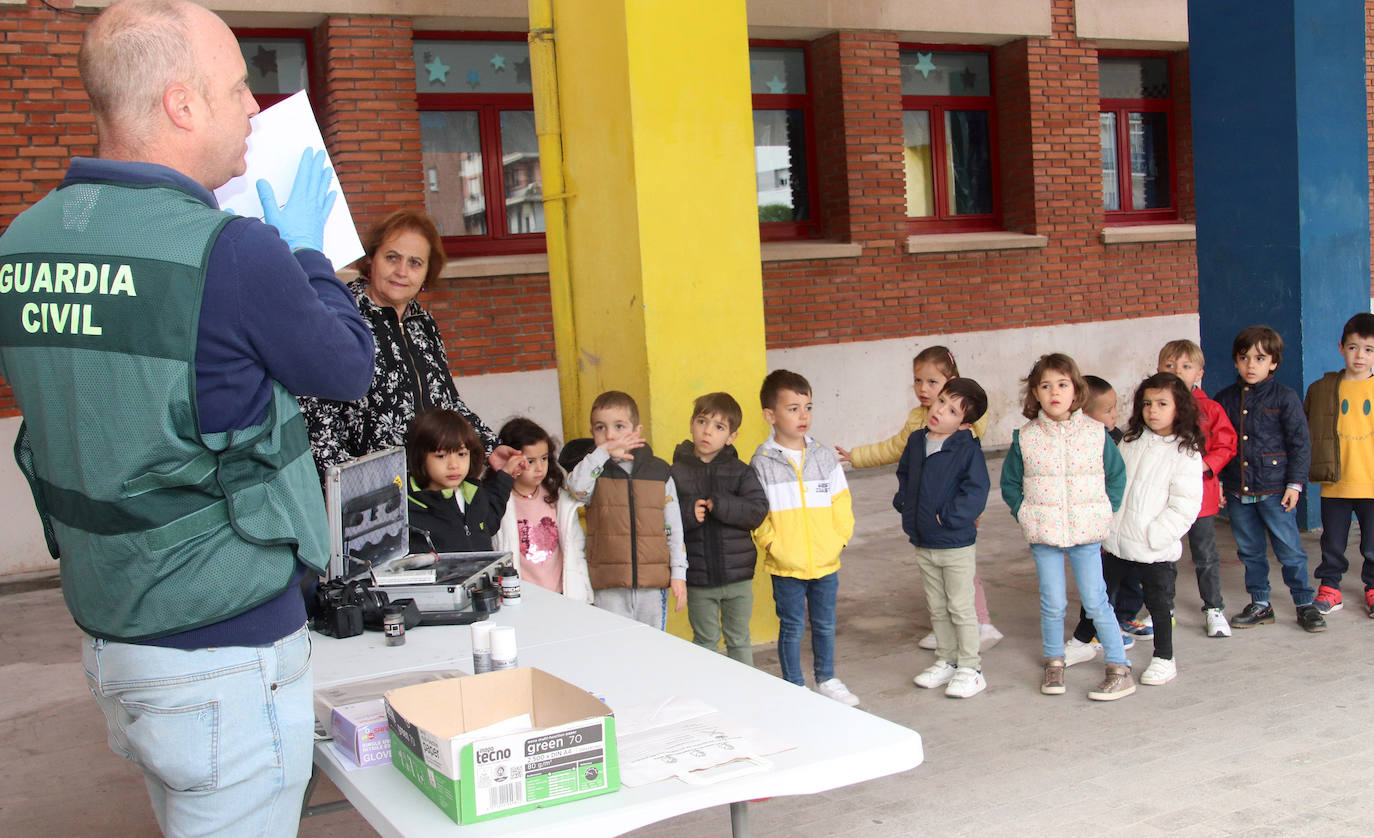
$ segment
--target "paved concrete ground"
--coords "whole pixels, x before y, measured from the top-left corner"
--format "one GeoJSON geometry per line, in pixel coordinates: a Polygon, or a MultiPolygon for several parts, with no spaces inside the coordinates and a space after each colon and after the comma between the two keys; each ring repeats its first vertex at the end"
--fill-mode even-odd
{"type": "MultiPolygon", "coordinates": [[[[1374,814],[1374,623],[1364,615],[1357,573],[1346,579],[1347,608],[1331,616],[1328,632],[1310,636],[1298,628],[1277,571],[1272,574],[1279,621],[1224,640],[1203,637],[1197,592],[1187,557],[1180,566],[1175,644],[1180,676],[1165,687],[1139,687],[1136,694],[1114,703],[1089,702],[1085,693],[1103,674],[1100,661],[1070,668],[1066,696],[1039,695],[1038,590],[1029,553],[1002,502],[994,496],[980,532],[979,562],[995,622],[1007,638],[983,656],[989,690],[965,702],[913,687],[910,678],[933,658],[915,646],[928,625],[914,561],[889,502],[896,481],[890,468],[851,475],[859,528],[845,557],[838,612],[837,671],[863,701],[862,708],[922,733],[926,763],[911,772],[819,795],[777,799],[750,805],[754,836],[1060,835],[1075,836],[1368,835],[1374,814]]],[[[6,835],[156,835],[140,774],[108,750],[101,716],[86,690],[80,670],[78,636],[55,589],[0,596],[0,739],[8,751],[0,762],[0,831],[6,835]]],[[[727,808],[675,818],[633,834],[642,838],[696,838],[730,832],[727,808]]],[[[306,820],[300,834],[336,838],[374,834],[356,813],[348,811],[306,820]]],[[[1247,602],[1228,529],[1217,527],[1228,614],[1247,602]]],[[[775,651],[761,646],[756,656],[759,667],[777,674],[775,651]]],[[[1149,661],[1150,643],[1128,652],[1138,674],[1149,661]]],[[[316,801],[338,796],[325,786],[316,801]]],[[[1317,557],[1315,536],[1309,536],[1309,555],[1317,557]]]]}

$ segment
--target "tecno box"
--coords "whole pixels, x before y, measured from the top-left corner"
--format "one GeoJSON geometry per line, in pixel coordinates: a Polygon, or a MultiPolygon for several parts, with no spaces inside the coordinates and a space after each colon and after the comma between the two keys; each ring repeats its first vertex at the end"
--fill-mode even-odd
{"type": "Polygon", "coordinates": [[[392,747],[392,764],[458,824],[472,823],[615,791],[620,787],[614,716],[606,704],[579,688],[537,669],[525,667],[409,686],[386,692],[385,701],[392,747]],[[503,723],[527,713],[532,725],[525,730],[473,739],[465,733],[503,723]]]}

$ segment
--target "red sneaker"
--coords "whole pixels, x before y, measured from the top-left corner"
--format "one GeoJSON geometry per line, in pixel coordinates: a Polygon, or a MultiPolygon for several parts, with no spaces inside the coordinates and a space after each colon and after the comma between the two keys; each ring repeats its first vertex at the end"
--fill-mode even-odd
{"type": "Polygon", "coordinates": [[[1374,618],[1374,589],[1366,589],[1364,593],[1366,602],[1368,615],[1370,618],[1374,618]]]}
{"type": "Polygon", "coordinates": [[[1319,588],[1313,603],[1320,613],[1324,615],[1341,610],[1343,606],[1342,595],[1339,589],[1322,584],[1319,588]]]}

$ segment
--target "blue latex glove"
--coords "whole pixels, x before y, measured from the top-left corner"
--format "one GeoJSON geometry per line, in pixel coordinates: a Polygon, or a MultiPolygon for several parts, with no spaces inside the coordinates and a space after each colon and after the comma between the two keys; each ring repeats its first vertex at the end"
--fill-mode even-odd
{"type": "Polygon", "coordinates": [[[337,195],[330,187],[333,181],[333,174],[326,164],[326,152],[307,148],[302,155],[289,198],[285,205],[279,206],[271,185],[265,180],[258,180],[256,186],[263,209],[263,220],[275,228],[293,250],[308,249],[322,251],[324,226],[337,195]]]}

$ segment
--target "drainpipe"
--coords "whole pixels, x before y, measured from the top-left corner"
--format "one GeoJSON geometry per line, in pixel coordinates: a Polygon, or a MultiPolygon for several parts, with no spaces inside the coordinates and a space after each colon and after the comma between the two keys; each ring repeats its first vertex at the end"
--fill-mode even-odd
{"type": "Polygon", "coordinates": [[[565,440],[579,435],[581,421],[578,350],[572,303],[573,295],[568,240],[566,200],[573,195],[565,190],[552,9],[552,0],[529,0],[529,43],[536,132],[541,164],[549,277],[561,411],[565,440]]]}

